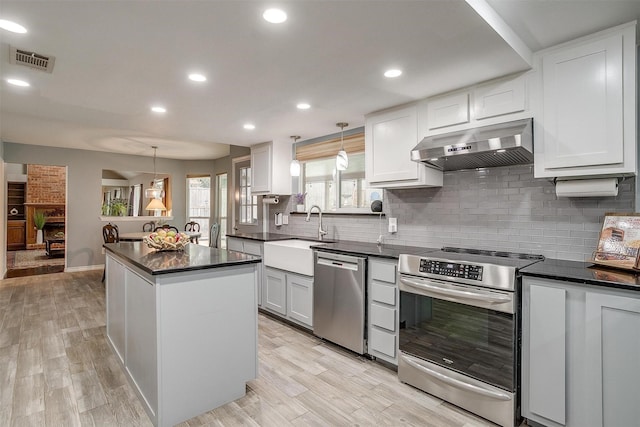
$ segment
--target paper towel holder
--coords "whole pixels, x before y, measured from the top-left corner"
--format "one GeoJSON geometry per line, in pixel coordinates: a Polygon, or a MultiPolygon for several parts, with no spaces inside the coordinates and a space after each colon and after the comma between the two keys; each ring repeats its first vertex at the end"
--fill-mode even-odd
{"type": "Polygon", "coordinates": [[[554,178],[553,181],[555,188],[556,197],[614,197],[618,195],[619,183],[625,178],[621,178],[608,176],[609,177],[602,177],[568,178],[562,179],[554,178]]]}

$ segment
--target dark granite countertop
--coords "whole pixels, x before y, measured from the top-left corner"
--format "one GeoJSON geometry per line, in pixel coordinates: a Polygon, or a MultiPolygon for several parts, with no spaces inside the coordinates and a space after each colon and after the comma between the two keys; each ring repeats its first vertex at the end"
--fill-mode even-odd
{"type": "Polygon", "coordinates": [[[412,254],[419,255],[438,250],[433,248],[405,246],[399,245],[389,245],[385,244],[379,245],[372,243],[349,241],[340,241],[331,243],[321,243],[311,246],[314,250],[351,255],[360,255],[373,256],[398,260],[400,254],[412,254]]]}
{"type": "Polygon", "coordinates": [[[523,276],[527,276],[558,280],[589,285],[640,291],[640,275],[629,271],[597,266],[591,263],[550,259],[545,260],[531,265],[520,270],[523,276]]]}
{"type": "Polygon", "coordinates": [[[243,253],[193,244],[187,245],[184,251],[165,251],[159,252],[148,247],[143,242],[121,242],[104,244],[105,249],[123,258],[144,271],[152,275],[156,275],[198,270],[261,262],[261,258],[243,253]]]}

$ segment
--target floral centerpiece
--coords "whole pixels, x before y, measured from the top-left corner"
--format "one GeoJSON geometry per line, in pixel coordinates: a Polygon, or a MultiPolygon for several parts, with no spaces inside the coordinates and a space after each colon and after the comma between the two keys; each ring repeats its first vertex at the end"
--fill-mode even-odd
{"type": "Polygon", "coordinates": [[[299,212],[305,212],[305,202],[306,194],[308,193],[298,193],[294,195],[294,197],[296,204],[296,211],[299,212]]]}
{"type": "Polygon", "coordinates": [[[143,238],[144,243],[146,243],[148,247],[162,251],[170,251],[183,250],[190,242],[190,238],[187,234],[179,232],[177,233],[172,230],[167,231],[163,230],[156,231],[143,238]]]}

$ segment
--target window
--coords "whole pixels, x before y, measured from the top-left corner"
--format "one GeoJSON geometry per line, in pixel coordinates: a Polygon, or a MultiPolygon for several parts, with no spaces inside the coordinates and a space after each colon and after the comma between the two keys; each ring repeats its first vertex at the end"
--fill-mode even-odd
{"type": "Polygon", "coordinates": [[[239,172],[239,187],[238,187],[240,195],[239,204],[240,214],[239,223],[244,225],[249,224],[257,224],[257,196],[252,196],[251,191],[251,167],[240,167],[239,172]]]}
{"type": "Polygon", "coordinates": [[[374,188],[368,188],[365,178],[364,134],[360,132],[345,138],[344,145],[349,157],[349,165],[346,171],[337,171],[335,157],[340,147],[340,138],[315,142],[311,144],[296,146],[296,155],[301,164],[300,192],[306,193],[305,209],[317,204],[323,211],[349,213],[370,212],[370,206],[373,200],[382,200],[383,190],[374,188]]]}

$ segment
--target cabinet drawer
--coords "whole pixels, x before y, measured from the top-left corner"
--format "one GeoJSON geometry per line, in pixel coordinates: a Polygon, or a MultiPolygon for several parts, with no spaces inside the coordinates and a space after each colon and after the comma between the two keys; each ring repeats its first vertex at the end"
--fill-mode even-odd
{"type": "Polygon", "coordinates": [[[396,337],[393,333],[389,333],[375,328],[370,328],[371,335],[369,338],[369,350],[372,351],[381,353],[388,356],[392,358],[396,358],[396,337]]]}
{"type": "Polygon", "coordinates": [[[374,280],[378,280],[395,284],[396,282],[396,264],[391,264],[376,262],[370,262],[371,274],[371,278],[374,280]]]}
{"type": "Polygon", "coordinates": [[[396,309],[387,307],[376,304],[371,304],[371,324],[385,329],[392,332],[396,331],[396,309]]]}
{"type": "Polygon", "coordinates": [[[261,256],[261,252],[262,246],[260,243],[257,243],[246,241],[244,243],[244,252],[248,254],[259,256],[261,256]]]}
{"type": "Polygon", "coordinates": [[[371,287],[371,300],[395,306],[396,304],[396,289],[395,285],[390,285],[382,283],[376,282],[372,282],[371,287]]]}

